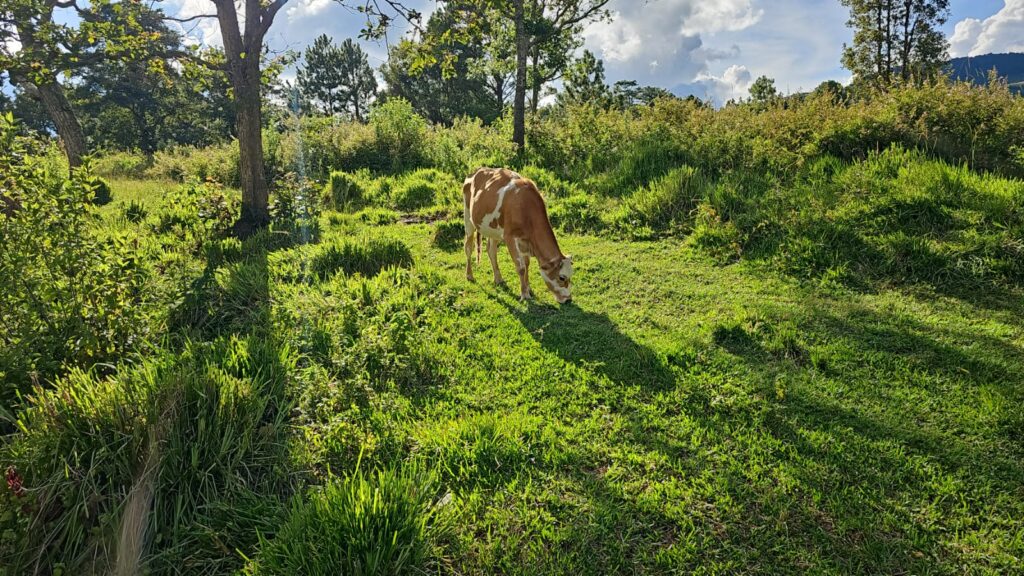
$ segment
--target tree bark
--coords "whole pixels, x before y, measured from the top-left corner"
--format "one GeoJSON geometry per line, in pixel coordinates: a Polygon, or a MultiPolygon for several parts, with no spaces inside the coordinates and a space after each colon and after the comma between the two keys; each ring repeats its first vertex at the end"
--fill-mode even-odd
{"type": "Polygon", "coordinates": [[[53,122],[67,157],[70,169],[74,169],[82,164],[82,158],[86,155],[87,151],[83,130],[65,94],[62,86],[55,81],[36,86],[39,97],[53,122]]]}
{"type": "Polygon", "coordinates": [[[527,68],[530,39],[527,34],[525,18],[524,0],[514,0],[515,39],[516,43],[516,70],[515,89],[513,107],[513,141],[521,153],[525,147],[525,104],[527,88],[527,68]]]}
{"type": "Polygon", "coordinates": [[[268,205],[269,201],[269,192],[264,170],[259,61],[258,57],[250,57],[243,61],[233,79],[236,104],[236,128],[238,133],[240,181],[242,192],[242,202],[240,218],[235,227],[236,234],[244,238],[270,222],[268,205]]]}
{"type": "Polygon", "coordinates": [[[533,48],[531,57],[533,70],[533,77],[531,85],[532,93],[531,110],[534,114],[538,111],[540,94],[543,81],[540,77],[539,68],[539,48],[536,44],[533,48]]]}

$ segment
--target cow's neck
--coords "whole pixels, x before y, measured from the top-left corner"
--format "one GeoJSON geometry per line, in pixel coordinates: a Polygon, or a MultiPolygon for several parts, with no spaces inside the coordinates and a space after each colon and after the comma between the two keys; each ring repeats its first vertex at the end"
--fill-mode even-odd
{"type": "Polygon", "coordinates": [[[531,252],[538,261],[540,266],[545,269],[549,269],[560,264],[563,257],[552,229],[548,226],[538,226],[530,240],[531,252]]]}

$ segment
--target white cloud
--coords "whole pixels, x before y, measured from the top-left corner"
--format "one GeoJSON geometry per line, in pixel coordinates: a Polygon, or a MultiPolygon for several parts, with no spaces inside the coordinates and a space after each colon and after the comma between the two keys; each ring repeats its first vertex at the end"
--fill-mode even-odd
{"type": "Polygon", "coordinates": [[[704,46],[703,35],[743,30],[757,23],[764,12],[754,6],[755,0],[721,0],[714,2],[703,0],[659,0],[648,2],[632,0],[612,0],[613,19],[590,24],[584,31],[585,45],[605,60],[610,77],[635,79],[641,82],[669,86],[692,82],[700,74],[706,72],[708,61],[737,57],[740,49],[734,44],[727,50],[710,49],[704,46]]]}
{"type": "Polygon", "coordinates": [[[1024,51],[1024,0],[1005,0],[1004,6],[994,15],[984,20],[968,18],[957,23],[951,40],[950,54],[955,57],[972,56],[989,53],[1014,52],[1024,51]]]}
{"type": "Polygon", "coordinates": [[[721,31],[737,31],[746,29],[756,24],[763,17],[764,10],[754,8],[750,0],[720,0],[715,2],[702,2],[693,7],[691,14],[685,18],[680,32],[684,34],[692,34],[713,33],[721,31]]]}
{"type": "Polygon", "coordinates": [[[299,0],[286,10],[286,12],[289,20],[297,20],[308,17],[315,16],[320,14],[333,4],[333,0],[299,0]]]}
{"type": "Polygon", "coordinates": [[[746,97],[753,82],[752,74],[746,66],[740,65],[731,65],[720,77],[704,73],[699,74],[696,80],[706,89],[704,97],[709,98],[717,105],[723,104],[729,100],[746,97]]]}

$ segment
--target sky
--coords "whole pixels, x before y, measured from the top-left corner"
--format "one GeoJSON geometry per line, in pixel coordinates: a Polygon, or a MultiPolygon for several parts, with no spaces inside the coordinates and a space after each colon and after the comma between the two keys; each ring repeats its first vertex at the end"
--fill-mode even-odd
{"type": "MultiPolygon", "coordinates": [[[[604,61],[607,81],[636,80],[642,84],[662,87],[681,95],[693,94],[720,104],[731,98],[746,97],[751,83],[762,74],[774,78],[781,93],[811,90],[824,80],[850,81],[850,73],[840,66],[841,47],[853,37],[845,24],[849,13],[838,0],[610,0],[611,20],[589,24],[584,32],[585,46],[604,61]]],[[[951,41],[951,56],[967,56],[995,52],[1024,52],[1024,0],[951,0],[952,17],[944,29],[951,41]]],[[[338,40],[359,35],[362,17],[333,0],[292,0],[283,8],[267,38],[272,50],[301,50],[323,32],[338,40]]],[[[210,0],[163,0],[167,12],[185,16],[212,12],[210,0]]],[[[186,26],[186,31],[197,42],[219,44],[219,33],[213,20],[186,26]]],[[[386,43],[362,42],[375,68],[382,64],[387,52],[386,43]]],[[[428,13],[435,5],[434,0],[409,0],[406,4],[428,13]]],[[[389,35],[394,43],[403,32],[400,26],[389,35]]]]}

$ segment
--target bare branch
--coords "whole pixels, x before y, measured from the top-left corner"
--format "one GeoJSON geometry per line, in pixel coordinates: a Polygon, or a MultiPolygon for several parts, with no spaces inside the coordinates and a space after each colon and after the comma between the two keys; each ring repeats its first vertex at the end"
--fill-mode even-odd
{"type": "Polygon", "coordinates": [[[217,18],[217,14],[201,14],[185,18],[180,18],[164,15],[163,19],[169,21],[180,23],[186,23],[202,19],[213,19],[217,18]]]}

